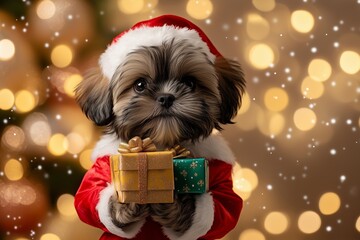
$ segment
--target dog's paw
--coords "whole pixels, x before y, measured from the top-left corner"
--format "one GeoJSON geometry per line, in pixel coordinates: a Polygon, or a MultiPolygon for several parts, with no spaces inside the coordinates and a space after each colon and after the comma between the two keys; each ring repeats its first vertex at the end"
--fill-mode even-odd
{"type": "Polygon", "coordinates": [[[175,200],[174,203],[166,204],[150,204],[151,214],[153,220],[159,223],[163,226],[171,229],[176,232],[180,234],[184,232],[189,229],[192,224],[193,217],[195,210],[195,198],[191,195],[186,194],[182,195],[175,196],[175,200]]]}
{"type": "Polygon", "coordinates": [[[129,224],[135,222],[139,221],[146,218],[148,215],[149,217],[150,210],[149,205],[145,204],[127,203],[119,203],[116,195],[113,195],[110,199],[109,203],[110,215],[114,224],[119,227],[124,227],[129,224]]]}

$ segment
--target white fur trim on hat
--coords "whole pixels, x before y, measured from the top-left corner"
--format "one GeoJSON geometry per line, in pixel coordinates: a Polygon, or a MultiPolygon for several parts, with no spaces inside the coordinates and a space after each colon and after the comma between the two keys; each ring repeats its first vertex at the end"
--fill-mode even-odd
{"type": "Polygon", "coordinates": [[[183,235],[179,236],[179,234],[168,228],[163,227],[164,234],[172,240],[188,240],[197,239],[206,234],[210,230],[213,223],[214,217],[214,205],[213,198],[210,193],[206,193],[201,195],[196,196],[196,200],[195,204],[196,208],[194,215],[193,221],[191,226],[183,235]]]}
{"type": "Polygon", "coordinates": [[[211,53],[209,48],[205,42],[201,38],[199,34],[196,30],[185,28],[181,28],[170,25],[165,25],[160,27],[151,27],[143,26],[135,29],[131,29],[123,35],[115,42],[111,44],[101,56],[99,62],[104,76],[111,80],[118,66],[122,64],[129,53],[143,46],[160,46],[164,42],[174,39],[174,43],[183,40],[190,40],[193,45],[200,48],[208,57],[210,61],[215,62],[215,56],[211,53]]]}
{"type": "Polygon", "coordinates": [[[99,201],[96,207],[99,217],[100,220],[103,224],[109,231],[110,232],[115,235],[126,238],[132,238],[136,236],[145,222],[145,220],[141,220],[123,228],[120,228],[115,225],[112,221],[112,219],[110,215],[109,206],[109,202],[110,198],[114,193],[115,195],[115,189],[113,185],[110,184],[100,192],[99,201]]]}

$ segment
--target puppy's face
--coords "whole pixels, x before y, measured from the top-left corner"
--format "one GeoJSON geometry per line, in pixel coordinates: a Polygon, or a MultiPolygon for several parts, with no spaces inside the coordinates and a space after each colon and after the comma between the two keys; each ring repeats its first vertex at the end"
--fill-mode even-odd
{"type": "Polygon", "coordinates": [[[182,141],[189,140],[195,141],[202,137],[207,137],[214,128],[221,129],[220,124],[230,123],[241,103],[241,95],[244,89],[244,81],[240,67],[237,63],[221,58],[212,63],[201,50],[193,46],[190,41],[184,40],[177,42],[173,41],[164,42],[161,46],[143,47],[131,52],[117,69],[111,80],[107,79],[96,73],[87,77],[79,86],[77,90],[77,99],[87,116],[99,125],[106,125],[109,132],[114,132],[122,139],[126,141],[134,136],[151,137],[157,146],[170,147],[182,141]]]}

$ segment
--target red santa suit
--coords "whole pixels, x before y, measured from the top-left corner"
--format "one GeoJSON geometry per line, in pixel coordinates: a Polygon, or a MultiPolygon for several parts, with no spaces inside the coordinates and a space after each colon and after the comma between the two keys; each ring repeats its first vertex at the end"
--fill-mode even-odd
{"type": "Polygon", "coordinates": [[[109,155],[116,154],[119,141],[114,135],[106,135],[96,146],[93,156],[96,157],[96,161],[91,169],[86,173],[75,197],[75,206],[81,220],[88,224],[102,229],[104,232],[100,239],[105,240],[136,239],[180,239],[184,240],[197,239],[217,239],[222,237],[236,226],[242,207],[242,199],[233,192],[231,174],[234,161],[234,156],[220,135],[213,135],[206,139],[193,145],[185,146],[192,152],[195,157],[206,157],[209,161],[209,192],[196,196],[195,209],[192,225],[184,234],[180,236],[175,232],[158,224],[149,217],[143,220],[122,228],[117,227],[112,221],[110,216],[108,203],[110,198],[115,192],[114,187],[111,183],[109,160],[109,155]]]}

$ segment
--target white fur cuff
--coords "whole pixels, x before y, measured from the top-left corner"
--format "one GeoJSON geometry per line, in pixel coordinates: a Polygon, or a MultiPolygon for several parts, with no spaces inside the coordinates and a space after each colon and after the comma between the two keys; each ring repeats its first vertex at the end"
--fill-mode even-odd
{"type": "Polygon", "coordinates": [[[96,208],[98,212],[100,221],[101,221],[108,230],[110,232],[115,235],[126,238],[131,238],[135,237],[140,230],[142,226],[145,222],[145,220],[140,221],[132,224],[123,228],[120,228],[115,225],[112,221],[110,214],[109,207],[109,202],[110,198],[114,193],[115,195],[115,189],[113,185],[110,184],[100,192],[99,201],[96,207],[96,208]]]}
{"type": "Polygon", "coordinates": [[[184,234],[180,236],[175,232],[168,228],[163,227],[164,234],[172,240],[185,240],[196,239],[206,234],[210,229],[213,223],[214,217],[214,205],[213,198],[210,193],[206,193],[195,197],[197,198],[195,204],[196,208],[194,216],[192,225],[184,234]]]}

